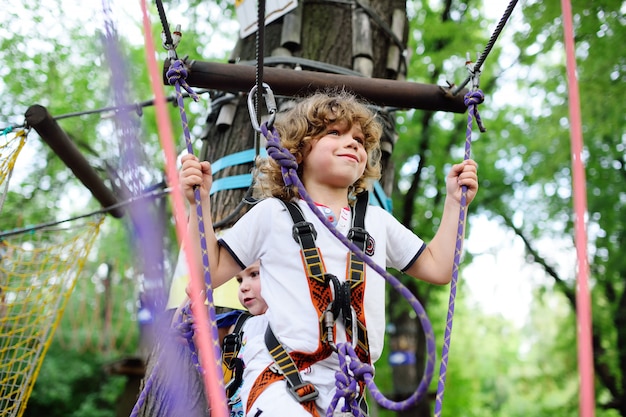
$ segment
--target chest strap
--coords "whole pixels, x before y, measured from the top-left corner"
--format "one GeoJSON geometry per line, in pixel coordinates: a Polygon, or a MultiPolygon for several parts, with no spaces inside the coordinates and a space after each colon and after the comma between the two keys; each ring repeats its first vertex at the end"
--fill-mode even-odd
{"type": "Polygon", "coordinates": [[[244,365],[242,359],[238,357],[239,352],[241,348],[243,332],[242,329],[243,325],[248,318],[252,316],[249,312],[242,312],[237,319],[232,332],[224,337],[222,351],[222,368],[224,375],[224,380],[227,398],[231,398],[240,386],[242,382],[243,369],[244,365]]]}
{"type": "MultiPolygon", "coordinates": [[[[353,325],[353,318],[352,314],[344,315],[345,326],[348,340],[352,342],[355,337],[352,330],[356,328],[356,342],[355,351],[360,360],[364,363],[370,363],[369,345],[365,317],[365,312],[363,303],[365,287],[365,264],[352,250],[349,255],[348,268],[345,285],[349,286],[350,300],[350,305],[354,312],[355,322],[356,326],[353,325]]],[[[363,252],[367,255],[372,256],[375,251],[375,244],[373,239],[365,229],[365,215],[369,198],[367,192],[362,192],[356,199],[354,214],[352,218],[352,226],[347,236],[349,240],[363,252]]]]}

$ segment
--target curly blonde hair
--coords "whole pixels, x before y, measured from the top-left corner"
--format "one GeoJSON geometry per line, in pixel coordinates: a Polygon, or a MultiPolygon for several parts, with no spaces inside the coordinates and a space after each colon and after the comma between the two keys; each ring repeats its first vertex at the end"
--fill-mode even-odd
{"type": "MultiPolygon", "coordinates": [[[[381,159],[380,142],[382,127],[375,115],[365,103],[346,91],[333,91],[331,92],[318,92],[300,101],[292,108],[277,116],[275,127],[280,137],[280,145],[292,154],[299,165],[297,172],[300,179],[302,174],[302,163],[307,155],[304,153],[311,149],[307,144],[324,136],[329,125],[339,122],[346,122],[349,129],[354,124],[360,124],[364,138],[364,145],[368,158],[364,173],[349,189],[349,200],[353,201],[356,195],[363,191],[371,189],[374,182],[380,178],[381,172],[380,157],[381,159]]],[[[276,197],[286,201],[292,201],[301,197],[296,185],[285,186],[280,166],[272,157],[258,159],[255,175],[256,179],[254,189],[256,198],[276,197]]]]}

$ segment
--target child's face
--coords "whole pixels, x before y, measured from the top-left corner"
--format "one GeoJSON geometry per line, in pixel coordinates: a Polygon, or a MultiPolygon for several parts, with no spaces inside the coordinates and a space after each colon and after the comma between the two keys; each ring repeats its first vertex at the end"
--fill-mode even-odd
{"type": "Polygon", "coordinates": [[[236,276],[236,279],[239,284],[238,297],[241,304],[248,309],[249,312],[254,315],[263,314],[267,308],[266,302],[261,296],[261,285],[259,269],[261,264],[257,261],[251,265],[236,276]]]}
{"type": "Polygon", "coordinates": [[[367,162],[368,156],[364,146],[364,137],[360,124],[356,123],[349,128],[346,122],[338,122],[328,126],[326,132],[320,139],[312,141],[308,154],[304,157],[303,172],[303,180],[307,187],[315,184],[326,186],[347,188],[354,183],[363,175],[367,162]]]}

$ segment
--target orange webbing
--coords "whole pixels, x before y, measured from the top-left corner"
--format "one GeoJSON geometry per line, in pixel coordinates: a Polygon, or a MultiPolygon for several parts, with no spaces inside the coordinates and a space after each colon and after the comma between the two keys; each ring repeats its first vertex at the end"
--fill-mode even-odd
{"type": "MultiPolygon", "coordinates": [[[[260,395],[270,384],[284,379],[284,375],[273,372],[269,366],[257,377],[250,392],[246,406],[246,414],[260,395]]],[[[301,371],[322,360],[331,355],[332,349],[327,345],[322,345],[315,353],[291,352],[290,355],[297,366],[298,370],[301,371]]],[[[310,401],[300,403],[312,416],[319,417],[314,399],[310,401]]],[[[306,396],[307,392],[298,393],[306,396]]]]}
{"type": "Polygon", "coordinates": [[[355,312],[357,323],[357,335],[353,335],[352,328],[346,328],[347,338],[350,343],[355,336],[357,340],[355,351],[361,362],[370,364],[370,358],[364,306],[363,304],[366,278],[366,271],[364,262],[358,259],[354,253],[350,252],[348,255],[347,270],[346,276],[350,283],[351,290],[350,291],[351,305],[355,312]]]}

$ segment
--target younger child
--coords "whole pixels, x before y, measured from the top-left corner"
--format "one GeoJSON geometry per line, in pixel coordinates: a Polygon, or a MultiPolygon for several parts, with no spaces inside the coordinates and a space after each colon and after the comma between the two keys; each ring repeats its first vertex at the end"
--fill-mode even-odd
{"type": "MultiPolygon", "coordinates": [[[[325,415],[335,391],[335,371],[339,369],[337,354],[328,349],[328,341],[321,335],[320,320],[299,245],[292,236],[293,221],[283,202],[294,201],[317,232],[316,245],[321,251],[325,272],[334,276],[340,282],[345,282],[349,251],[324,225],[301,197],[296,186],[285,186],[280,166],[271,158],[258,168],[257,191],[266,197],[258,203],[218,240],[211,227],[209,191],[212,183],[211,164],[190,155],[182,157],[181,185],[190,204],[195,205],[193,188],[199,186],[201,192],[212,281],[216,287],[256,260],[261,259],[262,294],[268,306],[265,316],[274,335],[291,356],[310,358],[324,351],[311,362],[297,362],[304,381],[312,383],[320,394],[312,401],[298,402],[281,375],[273,377],[274,361],[262,337],[249,342],[247,348],[255,353],[247,357],[242,393],[247,415],[256,417],[325,415]]],[[[381,126],[367,106],[348,93],[340,92],[331,94],[317,93],[302,101],[277,119],[275,124],[283,147],[290,151],[298,164],[297,172],[307,192],[340,232],[346,236],[350,228],[355,195],[370,188],[380,175],[380,144],[381,126]]],[[[382,208],[369,205],[365,217],[365,228],[373,244],[368,254],[376,264],[397,269],[411,276],[433,284],[447,284],[451,280],[462,189],[466,185],[468,203],[474,199],[478,186],[475,161],[467,160],[452,167],[446,179],[447,194],[438,231],[428,245],[382,208]]],[[[352,293],[351,306],[358,305],[363,310],[367,333],[369,356],[372,364],[380,357],[384,341],[385,319],[385,280],[367,265],[364,276],[364,290],[358,294],[352,293]]],[[[188,224],[192,240],[199,242],[197,216],[191,216],[188,224]]],[[[348,340],[343,323],[336,321],[335,326],[335,342],[348,340]]]]}
{"type": "MultiPolygon", "coordinates": [[[[243,417],[245,414],[241,398],[241,381],[247,358],[255,354],[246,348],[250,341],[263,337],[267,324],[264,314],[267,309],[267,305],[261,294],[261,283],[259,274],[260,264],[258,260],[235,276],[239,285],[238,294],[239,301],[247,310],[249,315],[242,311],[233,311],[222,316],[235,318],[230,326],[221,326],[218,319],[219,330],[226,329],[228,334],[219,337],[223,344],[224,353],[231,352],[235,357],[229,360],[230,369],[224,373],[231,372],[228,388],[229,396],[230,417],[243,417]]],[[[262,344],[258,342],[251,345],[258,346],[262,344]]]]}

